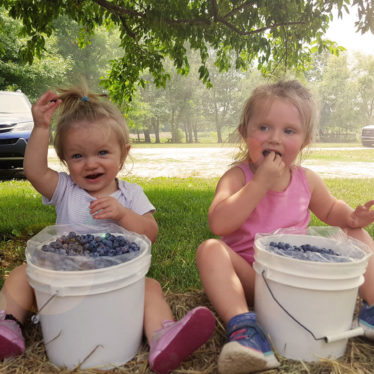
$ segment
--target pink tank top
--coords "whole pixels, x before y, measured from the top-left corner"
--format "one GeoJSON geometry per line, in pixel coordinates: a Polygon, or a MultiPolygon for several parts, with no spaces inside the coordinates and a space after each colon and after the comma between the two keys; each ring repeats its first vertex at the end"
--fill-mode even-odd
{"type": "MultiPolygon", "coordinates": [[[[311,196],[309,185],[304,172],[302,168],[296,166],[291,169],[291,180],[289,185],[286,190],[281,192],[269,191],[263,198],[252,213],[240,228],[231,234],[222,237],[222,239],[229,247],[240,255],[248,262],[252,264],[254,260],[254,238],[257,233],[270,233],[280,228],[288,228],[292,227],[301,228],[305,228],[308,226],[310,219],[309,205],[311,196]]],[[[248,162],[238,165],[245,175],[246,183],[253,178],[253,173],[250,169],[248,162]]]]}

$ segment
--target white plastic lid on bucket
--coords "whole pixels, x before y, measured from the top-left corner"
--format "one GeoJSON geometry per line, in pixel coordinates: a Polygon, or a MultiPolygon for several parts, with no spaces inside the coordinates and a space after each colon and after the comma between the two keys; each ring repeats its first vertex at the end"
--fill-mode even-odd
{"type": "MultiPolygon", "coordinates": [[[[78,366],[83,369],[90,368],[109,369],[123,364],[133,358],[139,348],[143,334],[145,276],[149,269],[151,261],[151,245],[148,239],[134,233],[117,230],[114,234],[129,235],[132,241],[136,235],[140,249],[140,254],[132,260],[104,268],[78,271],[57,271],[35,265],[28,256],[27,274],[30,285],[34,288],[44,341],[49,360],[57,366],[72,369],[78,366]]],[[[49,227],[50,232],[55,232],[56,228],[49,227]]],[[[67,234],[73,227],[67,227],[67,234]]],[[[62,234],[59,226],[58,235],[62,234]]]]}

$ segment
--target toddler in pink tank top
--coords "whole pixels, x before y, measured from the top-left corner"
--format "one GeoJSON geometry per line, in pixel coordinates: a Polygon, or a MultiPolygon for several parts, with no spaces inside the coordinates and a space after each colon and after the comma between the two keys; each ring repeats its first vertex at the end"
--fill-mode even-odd
{"type": "MultiPolygon", "coordinates": [[[[312,141],[316,120],[316,108],[311,92],[296,80],[268,84],[257,87],[245,104],[238,128],[243,144],[236,164],[222,176],[218,183],[208,216],[211,231],[222,239],[210,239],[202,243],[197,250],[196,262],[204,289],[213,306],[226,325],[228,341],[223,347],[218,360],[218,369],[221,374],[231,374],[248,373],[277,367],[279,363],[266,336],[256,321],[256,315],[248,307],[253,305],[254,295],[253,244],[256,233],[269,233],[282,228],[307,228],[310,218],[310,210],[319,219],[329,225],[341,227],[347,234],[365,243],[374,250],[373,238],[362,228],[374,222],[373,200],[354,209],[330,194],[321,178],[311,170],[301,167],[295,163],[303,149],[312,141]]],[[[360,312],[358,322],[364,329],[367,337],[374,339],[374,255],[369,262],[360,294],[364,301],[364,305],[360,312]]]]}

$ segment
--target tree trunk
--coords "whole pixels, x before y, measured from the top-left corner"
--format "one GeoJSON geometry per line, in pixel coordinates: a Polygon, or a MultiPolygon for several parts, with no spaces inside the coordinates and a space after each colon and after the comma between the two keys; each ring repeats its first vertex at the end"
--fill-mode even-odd
{"type": "Polygon", "coordinates": [[[218,143],[222,143],[221,127],[220,127],[218,111],[217,105],[215,102],[215,122],[216,126],[217,138],[218,143]]]}
{"type": "Polygon", "coordinates": [[[189,119],[187,120],[188,126],[188,143],[193,143],[193,135],[192,126],[191,119],[189,119]]]}
{"type": "Polygon", "coordinates": [[[171,127],[172,143],[178,143],[178,126],[175,122],[175,110],[173,107],[172,112],[171,127]]]}
{"type": "Polygon", "coordinates": [[[151,143],[150,133],[149,129],[144,129],[143,131],[144,133],[145,143],[151,143]]]}
{"type": "Polygon", "coordinates": [[[159,124],[160,126],[159,119],[160,118],[152,118],[152,126],[154,131],[155,137],[155,143],[160,143],[159,124]]]}
{"type": "Polygon", "coordinates": [[[193,132],[194,138],[194,142],[196,143],[200,142],[198,141],[198,137],[197,124],[196,121],[193,125],[193,132]]]}

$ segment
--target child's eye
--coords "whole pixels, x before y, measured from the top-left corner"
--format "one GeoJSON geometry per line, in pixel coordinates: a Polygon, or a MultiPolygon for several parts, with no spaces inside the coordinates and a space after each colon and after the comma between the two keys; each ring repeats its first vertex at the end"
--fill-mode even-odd
{"type": "Polygon", "coordinates": [[[285,133],[289,135],[294,134],[295,134],[295,130],[290,128],[289,129],[285,129],[285,133]]]}
{"type": "Polygon", "coordinates": [[[99,155],[102,156],[106,155],[107,153],[108,155],[108,151],[106,150],[101,150],[103,151],[99,151],[99,155]]]}
{"type": "Polygon", "coordinates": [[[78,159],[82,157],[82,155],[80,154],[73,154],[72,157],[74,159],[78,159]]]}
{"type": "Polygon", "coordinates": [[[260,125],[259,127],[260,131],[266,131],[270,128],[268,126],[264,125],[260,125]]]}

